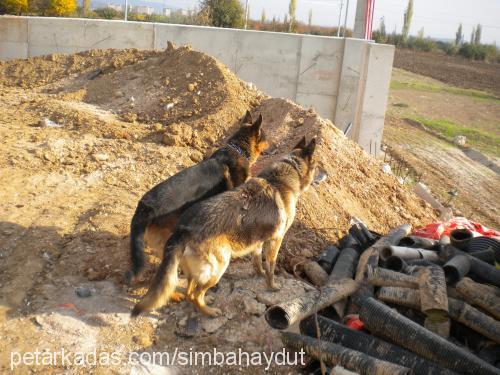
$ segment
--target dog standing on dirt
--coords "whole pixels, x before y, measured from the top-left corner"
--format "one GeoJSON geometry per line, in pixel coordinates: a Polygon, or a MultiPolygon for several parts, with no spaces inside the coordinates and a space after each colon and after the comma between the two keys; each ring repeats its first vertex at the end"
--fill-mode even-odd
{"type": "Polygon", "coordinates": [[[262,114],[254,123],[248,110],[243,120],[241,128],[230,138],[225,146],[219,149],[209,158],[196,165],[183,170],[155,186],[143,196],[139,202],[131,222],[130,249],[132,267],[125,275],[125,283],[130,284],[134,278],[139,276],[144,267],[144,240],[153,247],[163,248],[180,215],[193,204],[240,185],[244,183],[250,175],[250,168],[267,146],[264,133],[261,128],[262,122],[262,114]]]}
{"type": "Polygon", "coordinates": [[[210,316],[218,316],[222,314],[220,309],[206,306],[205,294],[208,289],[216,285],[227,268],[232,257],[238,257],[253,253],[254,266],[257,274],[264,275],[262,264],[262,250],[265,257],[265,272],[268,288],[272,290],[279,289],[274,280],[275,265],[279,249],[285,234],[294,220],[297,200],[300,194],[308,188],[313,180],[315,169],[314,153],[316,145],[315,138],[306,146],[305,137],[289,155],[265,169],[256,177],[249,180],[239,187],[198,203],[183,213],[174,232],[166,244],[163,260],[146,295],[133,309],[132,316],[137,316],[143,311],[158,308],[168,302],[174,294],[178,278],[179,266],[188,280],[186,296],[203,314],[210,316]]]}

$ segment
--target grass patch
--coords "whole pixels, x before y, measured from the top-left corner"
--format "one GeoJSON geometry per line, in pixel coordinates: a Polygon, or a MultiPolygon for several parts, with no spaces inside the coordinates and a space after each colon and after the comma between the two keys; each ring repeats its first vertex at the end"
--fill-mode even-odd
{"type": "Polygon", "coordinates": [[[498,157],[500,156],[499,150],[500,138],[497,134],[476,128],[472,128],[443,119],[439,120],[434,120],[418,117],[413,119],[418,121],[426,126],[435,130],[452,140],[455,136],[460,135],[466,136],[467,140],[467,144],[479,150],[491,155],[498,157]]]}
{"type": "Polygon", "coordinates": [[[466,89],[450,86],[444,86],[429,83],[403,82],[395,80],[392,80],[390,86],[391,89],[410,89],[422,91],[437,92],[445,92],[450,93],[456,95],[472,97],[472,98],[480,100],[492,101],[500,104],[500,98],[486,92],[478,90],[470,89],[466,89]]]}

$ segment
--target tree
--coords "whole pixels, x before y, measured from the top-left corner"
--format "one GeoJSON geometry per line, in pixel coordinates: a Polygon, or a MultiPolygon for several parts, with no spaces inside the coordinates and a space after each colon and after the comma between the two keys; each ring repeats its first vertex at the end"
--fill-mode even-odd
{"type": "Polygon", "coordinates": [[[409,0],[408,3],[407,8],[404,15],[404,21],[403,25],[402,34],[403,40],[407,40],[411,23],[413,14],[413,0],[409,0]]]}
{"type": "Polygon", "coordinates": [[[83,0],[82,8],[83,16],[84,17],[88,17],[90,13],[90,0],[83,0]]]}
{"type": "Polygon", "coordinates": [[[265,24],[266,20],[266,17],[265,8],[262,9],[261,19],[261,23],[264,24],[265,24]]]}
{"type": "Polygon", "coordinates": [[[462,24],[461,22],[456,33],[455,44],[456,46],[460,46],[462,44],[463,40],[463,29],[462,24]]]}
{"type": "Polygon", "coordinates": [[[206,11],[212,25],[218,27],[222,27],[241,28],[244,24],[244,11],[241,3],[237,0],[201,0],[201,12],[206,11]]]}
{"type": "Polygon", "coordinates": [[[289,32],[294,32],[296,28],[296,0],[290,0],[289,7],[289,14],[290,18],[289,27],[289,32]]]}
{"type": "Polygon", "coordinates": [[[312,26],[312,22],[313,12],[311,8],[309,11],[308,20],[308,22],[309,30],[312,26]]]}
{"type": "Polygon", "coordinates": [[[382,37],[386,37],[386,30],[385,21],[384,17],[381,17],[380,23],[380,27],[379,32],[382,37]]]}
{"type": "Polygon", "coordinates": [[[0,0],[0,14],[4,13],[8,14],[12,14],[19,15],[28,11],[28,0],[0,0]]]}
{"type": "Polygon", "coordinates": [[[470,44],[474,44],[475,40],[475,35],[476,31],[474,26],[471,33],[470,42],[470,44]]]}
{"type": "Polygon", "coordinates": [[[120,13],[116,10],[112,8],[106,7],[101,8],[95,9],[95,12],[100,18],[109,19],[119,18],[120,13]]]}
{"type": "Polygon", "coordinates": [[[50,16],[68,16],[72,14],[76,11],[77,5],[76,0],[48,0],[46,4],[46,8],[45,13],[50,16]]]}
{"type": "Polygon", "coordinates": [[[478,24],[476,28],[474,39],[474,44],[478,45],[481,44],[481,33],[482,29],[481,24],[478,24]]]}
{"type": "Polygon", "coordinates": [[[286,12],[284,16],[283,24],[286,26],[288,25],[288,15],[286,12]]]}

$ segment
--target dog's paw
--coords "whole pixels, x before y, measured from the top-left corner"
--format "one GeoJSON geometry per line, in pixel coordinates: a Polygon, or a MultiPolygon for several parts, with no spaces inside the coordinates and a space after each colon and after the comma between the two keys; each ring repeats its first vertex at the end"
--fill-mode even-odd
{"type": "Polygon", "coordinates": [[[215,308],[205,307],[203,311],[204,314],[210,317],[217,317],[222,316],[222,310],[218,308],[215,308]]]}
{"type": "Polygon", "coordinates": [[[171,300],[175,302],[179,302],[183,301],[186,297],[185,294],[178,292],[174,292],[172,295],[171,300]]]}
{"type": "Polygon", "coordinates": [[[280,284],[274,281],[270,284],[268,284],[268,289],[269,291],[273,291],[273,292],[281,290],[280,289],[280,284]]]}
{"type": "Polygon", "coordinates": [[[208,304],[213,304],[214,300],[215,302],[215,297],[212,295],[206,295],[205,298],[205,303],[208,304]]]}

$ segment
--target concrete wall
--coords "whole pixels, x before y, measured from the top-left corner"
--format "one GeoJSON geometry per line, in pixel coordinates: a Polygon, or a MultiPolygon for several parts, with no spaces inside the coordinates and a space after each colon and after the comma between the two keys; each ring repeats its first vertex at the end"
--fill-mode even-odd
{"type": "Polygon", "coordinates": [[[375,149],[380,146],[394,51],[392,46],[375,44],[362,40],[292,34],[214,28],[194,26],[101,20],[56,18],[0,16],[0,59],[24,58],[53,53],[72,53],[91,49],[118,48],[163,49],[169,40],[177,44],[191,44],[193,48],[209,54],[219,59],[245,81],[253,82],[260,89],[275,97],[286,97],[304,106],[314,106],[319,114],[330,119],[341,129],[345,129],[349,123],[353,124],[350,136],[364,147],[367,152],[375,153],[375,149]]]}

